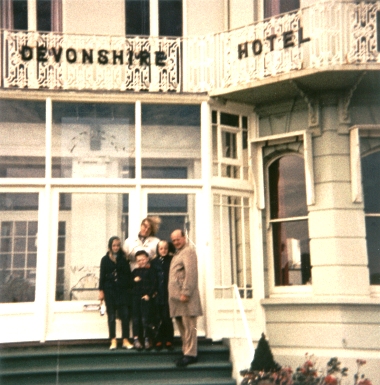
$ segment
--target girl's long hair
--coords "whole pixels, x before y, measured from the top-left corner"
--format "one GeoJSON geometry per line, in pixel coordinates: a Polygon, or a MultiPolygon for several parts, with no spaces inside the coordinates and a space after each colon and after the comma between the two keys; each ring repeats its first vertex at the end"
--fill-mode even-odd
{"type": "MultiPolygon", "coordinates": [[[[113,236],[109,239],[108,244],[108,252],[111,252],[112,254],[112,245],[114,240],[119,240],[121,243],[120,237],[116,236],[113,236]]],[[[120,248],[118,252],[117,253],[117,258],[124,257],[125,257],[125,254],[120,244],[120,248]]]]}

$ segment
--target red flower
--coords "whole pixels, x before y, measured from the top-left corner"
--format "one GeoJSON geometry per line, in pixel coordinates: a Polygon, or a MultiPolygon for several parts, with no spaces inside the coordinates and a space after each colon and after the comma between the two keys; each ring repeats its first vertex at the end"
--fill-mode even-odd
{"type": "Polygon", "coordinates": [[[362,379],[364,380],[360,380],[358,383],[358,385],[372,385],[372,382],[368,379],[362,379]]]}
{"type": "Polygon", "coordinates": [[[309,360],[305,362],[304,366],[309,367],[313,367],[313,363],[309,360]]]}
{"type": "Polygon", "coordinates": [[[324,380],[324,383],[329,385],[337,385],[338,383],[337,379],[336,377],[331,375],[327,375],[324,380]]]}

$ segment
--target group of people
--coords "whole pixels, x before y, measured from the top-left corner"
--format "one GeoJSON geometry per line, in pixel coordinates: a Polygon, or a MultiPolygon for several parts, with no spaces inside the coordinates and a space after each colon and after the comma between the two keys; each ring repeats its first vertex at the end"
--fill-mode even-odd
{"type": "Polygon", "coordinates": [[[116,318],[121,319],[122,333],[122,347],[126,349],[152,349],[173,348],[174,330],[172,319],[175,319],[182,341],[182,356],[175,362],[179,368],[197,362],[197,317],[202,315],[202,311],[198,286],[197,256],[194,250],[188,245],[186,236],[182,230],[178,229],[174,230],[171,235],[171,241],[161,240],[156,237],[160,222],[158,217],[147,217],[141,223],[139,232],[137,237],[128,237],[122,246],[120,237],[114,236],[109,239],[107,254],[101,259],[100,268],[99,291],[99,300],[105,301],[111,350],[117,349],[116,328],[116,318]],[[132,318],[133,344],[130,340],[130,322],[132,318]]]}

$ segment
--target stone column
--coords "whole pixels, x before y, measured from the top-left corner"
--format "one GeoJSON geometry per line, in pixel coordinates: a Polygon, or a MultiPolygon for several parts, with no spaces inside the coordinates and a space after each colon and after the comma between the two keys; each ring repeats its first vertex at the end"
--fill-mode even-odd
{"type": "Polygon", "coordinates": [[[328,296],[369,296],[369,277],[366,244],[364,209],[363,204],[353,203],[351,198],[350,157],[349,134],[338,134],[339,121],[337,96],[325,96],[321,102],[321,135],[313,138],[313,149],[315,181],[316,204],[309,207],[309,228],[312,270],[313,291],[315,295],[328,296]]]}

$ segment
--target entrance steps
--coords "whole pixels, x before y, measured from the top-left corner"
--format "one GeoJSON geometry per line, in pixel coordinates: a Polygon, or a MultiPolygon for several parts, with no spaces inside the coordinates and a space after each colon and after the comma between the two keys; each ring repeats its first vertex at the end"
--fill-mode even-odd
{"type": "MultiPolygon", "coordinates": [[[[85,384],[124,385],[141,384],[154,385],[236,385],[236,381],[232,377],[232,365],[229,359],[229,348],[220,341],[215,342],[205,338],[199,338],[198,347],[198,362],[185,368],[176,368],[174,361],[181,356],[181,347],[179,339],[175,341],[174,350],[148,351],[127,350],[119,348],[110,352],[108,341],[92,342],[88,341],[72,342],[50,342],[42,344],[35,344],[1,345],[0,350],[0,385],[35,385],[62,385],[67,384],[74,385],[85,384]]],[[[122,342],[118,341],[120,347],[122,342]]]]}

